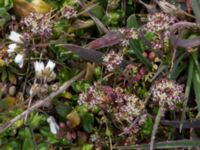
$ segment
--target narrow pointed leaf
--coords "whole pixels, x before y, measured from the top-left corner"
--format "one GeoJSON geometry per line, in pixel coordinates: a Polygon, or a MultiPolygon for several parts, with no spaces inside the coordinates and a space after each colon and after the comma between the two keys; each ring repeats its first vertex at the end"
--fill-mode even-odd
{"type": "Polygon", "coordinates": [[[88,46],[91,49],[96,49],[94,50],[98,49],[111,46],[115,45],[121,42],[123,38],[123,35],[119,32],[110,32],[101,37],[89,43],[88,46]]]}
{"type": "MultiPolygon", "coordinates": [[[[169,149],[182,148],[195,147],[200,146],[200,140],[178,140],[174,141],[168,141],[155,143],[155,148],[158,149],[169,149]]],[[[126,146],[122,146],[114,147],[114,148],[122,150],[126,150],[141,149],[145,149],[149,148],[149,144],[142,144],[142,145],[126,146]]]]}

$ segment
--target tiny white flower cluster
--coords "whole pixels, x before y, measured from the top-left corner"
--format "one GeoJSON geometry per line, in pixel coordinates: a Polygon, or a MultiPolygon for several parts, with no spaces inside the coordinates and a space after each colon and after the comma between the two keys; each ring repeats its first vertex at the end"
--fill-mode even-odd
{"type": "Polygon", "coordinates": [[[175,17],[167,15],[168,14],[162,13],[156,13],[154,14],[149,14],[148,17],[148,21],[149,21],[144,27],[146,31],[149,31],[155,33],[169,29],[170,25],[173,25],[171,24],[175,23],[176,19],[175,17]]]}
{"type": "Polygon", "coordinates": [[[34,62],[34,66],[36,77],[36,78],[41,79],[47,80],[49,82],[55,79],[56,77],[56,75],[54,71],[53,71],[55,67],[56,64],[52,61],[50,59],[45,67],[44,64],[44,62],[42,62],[38,61],[34,62]]]}
{"type": "Polygon", "coordinates": [[[151,89],[152,95],[152,100],[160,105],[163,105],[163,103],[165,107],[171,110],[175,110],[177,108],[177,104],[180,103],[182,103],[184,99],[184,86],[182,85],[177,84],[175,81],[173,81],[165,79],[161,79],[161,80],[156,81],[153,85],[151,89]]]}
{"type": "Polygon", "coordinates": [[[129,28],[122,28],[118,30],[120,31],[119,32],[123,34],[125,37],[125,38],[130,39],[138,39],[138,33],[136,29],[132,28],[128,29],[129,28]]]}
{"type": "Polygon", "coordinates": [[[159,39],[154,39],[151,43],[153,49],[156,50],[160,50],[163,46],[163,44],[161,40],[159,39]]]}
{"type": "Polygon", "coordinates": [[[113,71],[116,67],[120,65],[123,59],[123,57],[113,51],[111,51],[106,55],[104,56],[103,61],[103,62],[106,67],[106,68],[109,72],[113,71]]]}
{"type": "Polygon", "coordinates": [[[118,122],[125,121],[129,123],[136,117],[140,114],[140,112],[144,107],[144,102],[139,99],[136,95],[132,94],[125,94],[123,90],[124,89],[119,88],[113,89],[112,87],[106,86],[91,86],[88,90],[87,92],[82,93],[79,95],[79,99],[78,101],[79,105],[84,105],[89,109],[95,108],[93,107],[96,106],[103,108],[108,111],[112,113],[114,113],[113,114],[118,122]]]}
{"type": "Polygon", "coordinates": [[[62,11],[64,17],[68,19],[73,18],[77,16],[77,11],[73,8],[69,6],[65,6],[63,9],[63,13],[62,11]]]}
{"type": "Polygon", "coordinates": [[[20,49],[20,48],[19,44],[23,44],[24,43],[23,40],[23,36],[20,34],[14,31],[11,31],[10,35],[7,37],[13,42],[15,42],[8,45],[7,53],[10,55],[17,53],[17,55],[15,57],[14,62],[21,68],[23,67],[24,61],[24,56],[23,52],[19,52],[16,50],[20,49]]]}
{"type": "Polygon", "coordinates": [[[118,103],[118,109],[113,109],[117,112],[114,112],[115,117],[118,121],[125,120],[130,123],[131,122],[135,119],[134,118],[138,116],[143,108],[144,108],[144,102],[141,101],[136,95],[132,94],[126,95],[128,94],[124,94],[121,99],[121,103],[119,100],[118,103]]]}
{"type": "Polygon", "coordinates": [[[84,92],[79,95],[78,105],[79,103],[79,105],[83,105],[87,106],[87,108],[91,109],[95,106],[101,103],[102,99],[102,97],[98,95],[100,95],[100,94],[98,89],[94,86],[90,86],[87,92],[84,92]],[[89,97],[87,96],[90,95],[89,97]]]}
{"type": "Polygon", "coordinates": [[[38,13],[30,13],[30,15],[25,18],[22,21],[21,19],[21,24],[23,29],[27,29],[27,33],[28,32],[35,35],[40,35],[42,37],[47,38],[51,37],[52,33],[53,20],[51,20],[51,17],[49,13],[44,14],[38,13]]]}
{"type": "Polygon", "coordinates": [[[121,43],[123,47],[128,47],[129,45],[129,40],[134,39],[138,39],[138,31],[137,33],[136,29],[132,28],[130,29],[126,28],[123,28],[119,29],[119,32],[124,35],[124,38],[121,43]]]}

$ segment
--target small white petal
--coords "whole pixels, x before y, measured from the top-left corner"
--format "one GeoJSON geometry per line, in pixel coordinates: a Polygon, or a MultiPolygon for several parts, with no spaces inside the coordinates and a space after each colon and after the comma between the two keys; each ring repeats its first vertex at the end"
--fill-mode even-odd
{"type": "Polygon", "coordinates": [[[18,47],[16,43],[11,43],[13,44],[9,44],[8,47],[10,49],[16,49],[18,47]]]}
{"type": "Polygon", "coordinates": [[[8,51],[8,53],[12,53],[16,51],[14,50],[18,47],[16,43],[12,43],[14,44],[9,44],[8,47],[7,53],[8,51]]]}
{"type": "Polygon", "coordinates": [[[18,65],[21,69],[23,67],[24,59],[24,55],[22,54],[17,54],[14,60],[15,63],[18,64],[18,65]]]}
{"type": "Polygon", "coordinates": [[[42,62],[36,61],[34,64],[35,72],[37,72],[41,73],[44,69],[44,63],[42,62]]]}
{"type": "Polygon", "coordinates": [[[56,122],[54,118],[54,117],[51,116],[47,118],[47,122],[49,123],[50,129],[53,134],[57,134],[57,133],[59,129],[59,127],[56,122]]]}
{"type": "Polygon", "coordinates": [[[56,65],[53,61],[49,60],[45,68],[46,69],[48,69],[49,67],[50,71],[53,71],[55,67],[55,65],[56,65]]]}
{"type": "Polygon", "coordinates": [[[8,38],[12,41],[18,43],[22,44],[23,43],[22,38],[23,40],[23,36],[20,34],[14,31],[11,31],[11,32],[8,38]]]}

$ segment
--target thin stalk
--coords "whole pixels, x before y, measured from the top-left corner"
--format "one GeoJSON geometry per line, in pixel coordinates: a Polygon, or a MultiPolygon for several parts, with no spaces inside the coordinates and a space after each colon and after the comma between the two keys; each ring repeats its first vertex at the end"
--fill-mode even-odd
{"type": "Polygon", "coordinates": [[[164,105],[161,105],[158,111],[155,121],[153,128],[152,135],[151,135],[150,150],[154,150],[154,146],[156,135],[160,121],[161,117],[161,112],[165,111],[164,110],[164,105]]]}

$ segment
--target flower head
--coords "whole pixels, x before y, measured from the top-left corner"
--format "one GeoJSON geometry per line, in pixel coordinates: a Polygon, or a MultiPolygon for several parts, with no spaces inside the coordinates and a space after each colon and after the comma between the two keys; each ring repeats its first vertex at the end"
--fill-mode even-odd
{"type": "Polygon", "coordinates": [[[27,30],[27,31],[32,33],[34,35],[40,35],[42,37],[47,38],[51,37],[52,33],[53,20],[52,22],[51,17],[49,13],[45,14],[37,13],[30,13],[30,15],[25,18],[21,21],[22,28],[28,29],[27,30]]]}
{"type": "Polygon", "coordinates": [[[121,28],[123,29],[119,29],[119,33],[120,32],[126,37],[124,38],[131,39],[138,39],[138,35],[137,31],[133,28],[130,29],[126,28],[121,28]]]}
{"type": "Polygon", "coordinates": [[[17,43],[22,44],[23,43],[22,38],[23,40],[23,36],[20,34],[14,31],[11,31],[11,32],[8,38],[12,41],[17,43]]]}
{"type": "Polygon", "coordinates": [[[158,103],[159,105],[163,105],[171,110],[175,110],[177,104],[183,102],[184,96],[184,92],[183,94],[184,88],[184,86],[182,85],[177,84],[175,81],[164,79],[163,79],[156,81],[153,85],[151,90],[152,94],[152,99],[153,101],[158,103]]]}
{"type": "Polygon", "coordinates": [[[104,55],[103,61],[105,65],[107,70],[109,71],[113,71],[118,65],[120,65],[123,59],[123,57],[113,51],[110,51],[105,57],[104,55]]]}
{"type": "Polygon", "coordinates": [[[80,94],[79,97],[78,103],[81,105],[85,105],[87,108],[91,109],[95,106],[98,106],[105,109],[106,110],[113,113],[114,116],[118,122],[125,121],[129,122],[133,121],[134,118],[139,115],[140,111],[144,108],[144,102],[141,101],[136,95],[132,94],[126,94],[121,88],[117,88],[113,89],[112,87],[106,86],[92,86],[87,90],[89,91],[80,94]]]}
{"type": "Polygon", "coordinates": [[[73,8],[69,6],[65,6],[63,9],[63,16],[68,19],[72,18],[77,16],[77,11],[73,8]]]}
{"type": "Polygon", "coordinates": [[[166,30],[170,27],[171,24],[175,23],[176,19],[177,18],[168,15],[164,13],[156,13],[154,14],[149,14],[148,16],[148,20],[149,22],[144,26],[145,28],[145,30],[155,33],[156,32],[158,32],[166,30]]]}
{"type": "Polygon", "coordinates": [[[19,54],[21,53],[17,54],[14,60],[15,63],[18,64],[19,67],[22,68],[24,63],[24,54],[19,54]]]}
{"type": "Polygon", "coordinates": [[[39,62],[37,61],[34,63],[34,67],[36,75],[36,78],[42,79],[46,79],[48,81],[53,81],[51,80],[55,79],[56,75],[54,71],[53,71],[55,67],[56,64],[52,61],[50,59],[45,67],[43,62],[39,62]]]}

